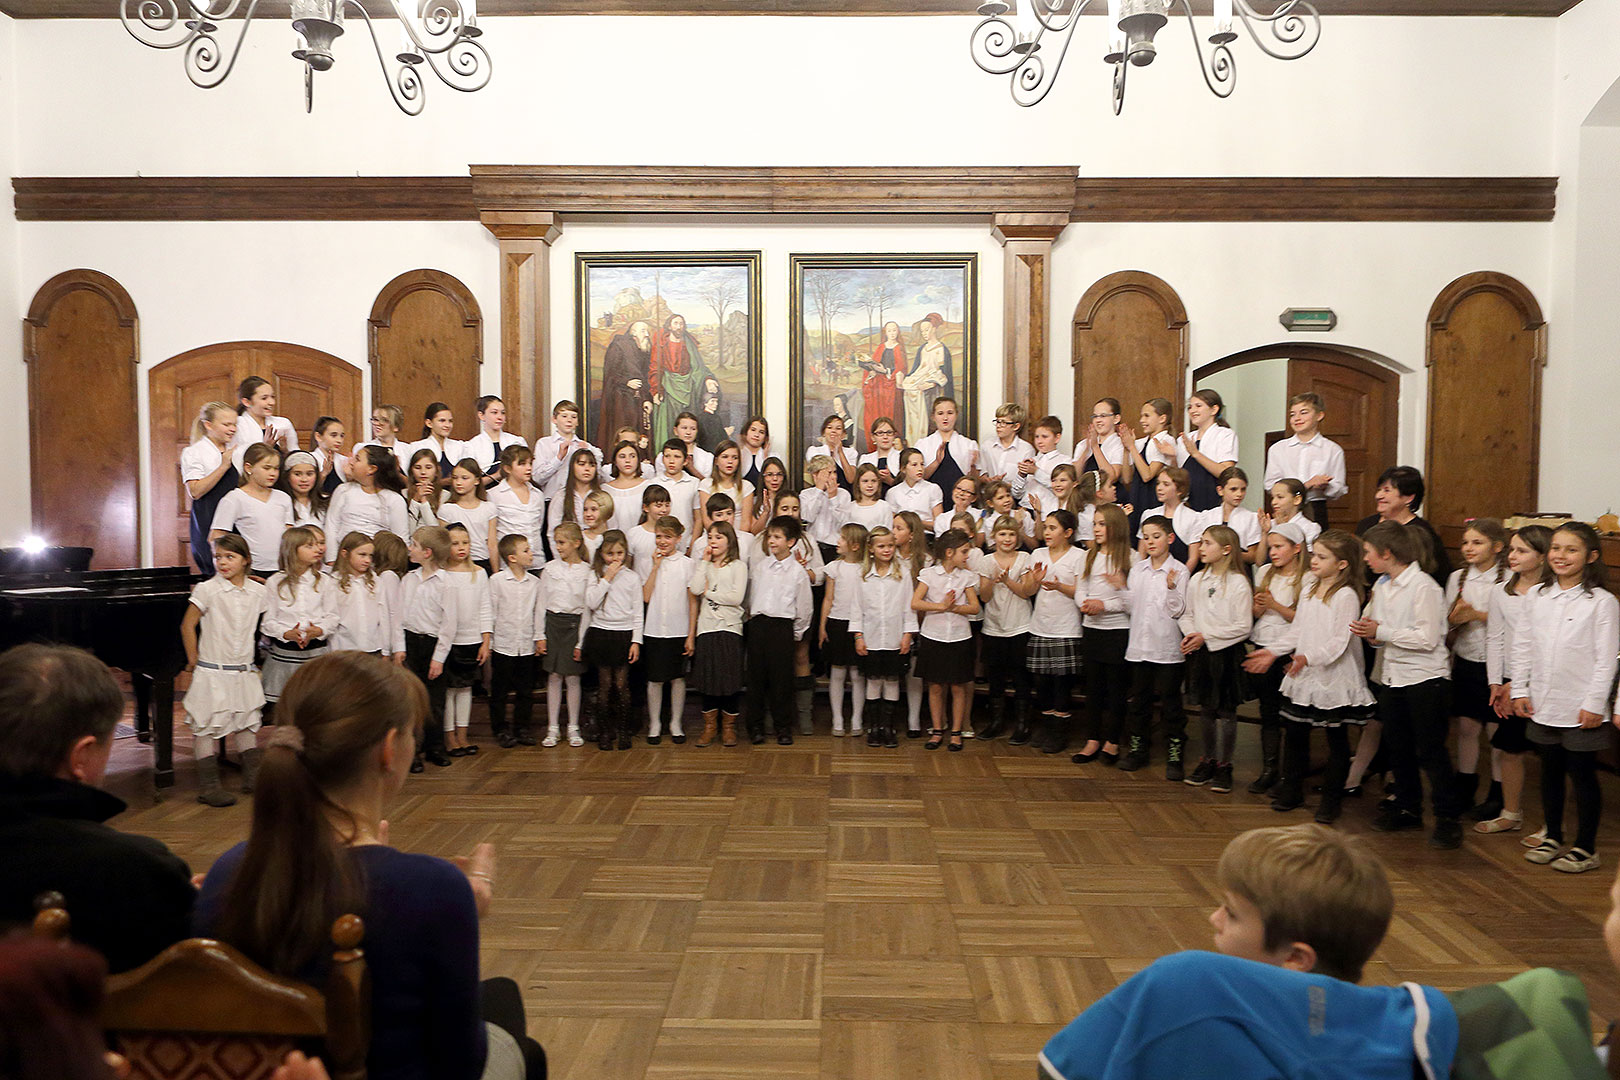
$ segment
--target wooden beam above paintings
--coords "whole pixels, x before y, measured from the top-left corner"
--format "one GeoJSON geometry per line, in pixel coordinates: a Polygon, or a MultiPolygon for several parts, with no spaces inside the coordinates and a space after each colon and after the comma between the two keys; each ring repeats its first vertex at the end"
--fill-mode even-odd
{"type": "Polygon", "coordinates": [[[788,214],[866,216],[957,216],[987,221],[1011,214],[1065,215],[1072,221],[1549,221],[1555,216],[1557,177],[1424,177],[1082,178],[1075,167],[835,167],[787,168],[584,166],[473,166],[471,177],[20,177],[13,179],[15,216],[22,221],[387,220],[473,221],[490,214],[537,212],[604,215],[715,214],[788,214]]]}

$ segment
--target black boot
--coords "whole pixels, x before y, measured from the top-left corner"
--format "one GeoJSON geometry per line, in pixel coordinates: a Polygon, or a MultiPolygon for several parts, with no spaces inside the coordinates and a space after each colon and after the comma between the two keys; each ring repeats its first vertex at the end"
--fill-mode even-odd
{"type": "Polygon", "coordinates": [[[885,726],[889,721],[889,715],[885,707],[887,703],[881,698],[867,700],[865,714],[866,746],[875,748],[883,746],[885,737],[885,726]]]}
{"type": "Polygon", "coordinates": [[[1059,754],[1066,751],[1069,741],[1069,730],[1073,717],[1058,715],[1049,715],[1043,718],[1043,730],[1040,748],[1044,754],[1059,754]]]}
{"type": "Polygon", "coordinates": [[[990,701],[990,717],[987,723],[976,732],[975,737],[979,739],[995,739],[1000,737],[1006,730],[1007,698],[1002,694],[992,694],[990,701]]]}
{"type": "Polygon", "coordinates": [[[1280,777],[1279,762],[1283,732],[1279,724],[1261,726],[1262,771],[1253,783],[1247,789],[1250,794],[1263,794],[1276,785],[1280,777]]]}
{"type": "Polygon", "coordinates": [[[884,740],[883,744],[885,748],[893,749],[899,746],[898,726],[901,706],[897,699],[883,701],[885,717],[884,726],[884,740]]]}
{"type": "Polygon", "coordinates": [[[1485,800],[1468,812],[1468,816],[1476,820],[1493,820],[1501,815],[1503,808],[1503,800],[1501,782],[1493,780],[1490,784],[1485,800]]]}
{"type": "Polygon", "coordinates": [[[617,731],[617,718],[612,705],[599,699],[593,720],[596,729],[598,750],[609,751],[614,750],[617,731]]]}
{"type": "Polygon", "coordinates": [[[1466,773],[1460,772],[1455,773],[1455,803],[1462,813],[1471,816],[1471,812],[1474,808],[1479,784],[1479,776],[1478,772],[1466,773]]]}
{"type": "Polygon", "coordinates": [[[1011,745],[1020,746],[1030,743],[1032,736],[1030,721],[1030,707],[1028,702],[1020,699],[1015,702],[1015,718],[1012,732],[1008,740],[1011,745]]]}

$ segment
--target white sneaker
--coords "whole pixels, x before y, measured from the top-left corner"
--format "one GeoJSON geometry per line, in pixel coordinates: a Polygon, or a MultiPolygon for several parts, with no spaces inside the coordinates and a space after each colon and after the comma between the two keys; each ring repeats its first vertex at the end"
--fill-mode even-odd
{"type": "Polygon", "coordinates": [[[1552,864],[1557,859],[1568,857],[1563,854],[1563,847],[1559,842],[1545,839],[1537,846],[1524,854],[1525,859],[1532,863],[1542,865],[1552,864]]]}
{"type": "Polygon", "coordinates": [[[555,747],[559,741],[559,732],[555,729],[550,729],[540,744],[545,748],[555,747]]]}
{"type": "Polygon", "coordinates": [[[1600,859],[1598,855],[1577,847],[1570,849],[1549,864],[1551,869],[1570,874],[1582,873],[1600,866],[1600,859]]]}

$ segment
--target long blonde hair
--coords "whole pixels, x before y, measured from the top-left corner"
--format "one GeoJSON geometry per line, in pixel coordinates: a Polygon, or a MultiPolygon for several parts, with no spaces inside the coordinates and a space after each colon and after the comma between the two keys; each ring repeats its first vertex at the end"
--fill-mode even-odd
{"type": "Polygon", "coordinates": [[[299,579],[308,571],[314,579],[314,588],[319,591],[320,572],[318,568],[305,567],[298,561],[297,548],[315,540],[316,531],[308,526],[295,526],[286,530],[282,536],[279,553],[278,564],[284,578],[278,585],[278,591],[285,590],[283,594],[289,602],[295,601],[299,579]]]}
{"type": "Polygon", "coordinates": [[[1342,530],[1330,529],[1320,534],[1313,543],[1313,547],[1324,547],[1337,559],[1346,562],[1346,569],[1333,578],[1317,578],[1306,595],[1326,603],[1341,588],[1350,588],[1359,601],[1364,598],[1364,579],[1362,544],[1358,538],[1342,530]]]}
{"type": "Polygon", "coordinates": [[[1107,539],[1102,545],[1094,545],[1087,550],[1084,566],[1084,575],[1089,577],[1096,557],[1100,552],[1108,558],[1108,570],[1113,573],[1127,573],[1131,564],[1131,549],[1129,537],[1129,523],[1124,511],[1114,504],[1103,504],[1096,507],[1095,517],[1102,520],[1105,526],[1107,539]]]}
{"type": "MultiPolygon", "coordinates": [[[[867,535],[866,551],[862,561],[862,579],[872,575],[876,564],[874,552],[875,542],[881,537],[893,537],[893,531],[885,526],[875,526],[867,535]]],[[[896,544],[895,552],[891,557],[888,570],[881,576],[887,576],[897,580],[905,580],[901,565],[901,558],[896,544]]]]}
{"type": "MultiPolygon", "coordinates": [[[[893,520],[906,522],[911,532],[910,552],[903,556],[912,565],[912,581],[916,581],[926,564],[927,556],[926,530],[919,515],[911,510],[897,512],[893,520]]],[[[902,558],[897,546],[896,561],[902,558]]]]}
{"type": "Polygon", "coordinates": [[[333,574],[335,582],[344,593],[348,593],[350,583],[354,576],[348,557],[352,551],[366,544],[374,544],[373,568],[369,568],[361,578],[368,589],[374,589],[375,575],[375,544],[371,536],[357,530],[347,533],[341,540],[333,574]]]}
{"type": "Polygon", "coordinates": [[[1215,563],[1206,564],[1206,569],[1211,575],[1223,577],[1234,575],[1242,577],[1247,582],[1248,576],[1242,561],[1242,547],[1240,539],[1234,530],[1224,525],[1212,525],[1205,530],[1204,537],[1229,548],[1228,553],[1215,563]]]}

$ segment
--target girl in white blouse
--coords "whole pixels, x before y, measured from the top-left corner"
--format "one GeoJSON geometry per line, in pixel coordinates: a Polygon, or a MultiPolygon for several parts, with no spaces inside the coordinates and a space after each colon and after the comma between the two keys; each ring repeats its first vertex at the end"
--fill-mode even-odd
{"type": "Polygon", "coordinates": [[[716,493],[728,493],[734,501],[739,520],[751,520],[754,486],[741,476],[741,450],[735,442],[728,440],[722,442],[715,448],[712,473],[698,486],[697,521],[694,533],[706,531],[709,521],[703,509],[709,496],[716,493]]]}
{"type": "Polygon", "coordinates": [[[448,477],[456,462],[465,456],[463,444],[452,438],[454,424],[452,411],[448,405],[442,402],[432,402],[425,409],[421,439],[410,447],[413,462],[416,453],[425,449],[431,452],[440,480],[448,477]]]}
{"type": "Polygon", "coordinates": [[[694,652],[694,611],[696,604],[688,590],[692,569],[692,559],[679,551],[684,530],[676,517],[665,515],[656,522],[654,551],[643,571],[636,571],[643,579],[642,593],[646,608],[641,655],[643,673],[647,681],[648,745],[657,745],[662,739],[662,707],[666,685],[669,693],[671,742],[678,744],[685,743],[683,716],[685,707],[687,658],[694,652]]]}
{"type": "Polygon", "coordinates": [[[1194,392],[1188,400],[1187,413],[1190,429],[1181,436],[1177,452],[1179,464],[1189,472],[1190,488],[1187,502],[1195,511],[1207,511],[1220,505],[1217,477],[1227,469],[1237,464],[1239,456],[1238,438],[1224,417],[1224,405],[1219,393],[1212,389],[1204,388],[1194,392]]]}
{"type": "Polygon", "coordinates": [[[1238,538],[1239,556],[1245,563],[1254,563],[1262,560],[1256,558],[1262,533],[1259,515],[1242,505],[1247,493],[1248,478],[1242,469],[1232,466],[1222,472],[1217,479],[1217,494],[1220,500],[1219,505],[1203,513],[1189,543],[1191,564],[1195,567],[1200,563],[1197,541],[1201,539],[1203,530],[1213,525],[1226,525],[1238,538]]]}
{"type": "Polygon", "coordinates": [[[693,680],[702,697],[704,727],[696,745],[707,747],[719,736],[726,747],[737,745],[737,723],[745,662],[742,633],[749,567],[741,557],[736,532],[729,522],[717,522],[708,529],[704,546],[693,567],[688,590],[697,602],[692,672],[693,680]]]}
{"type": "Polygon", "coordinates": [[[541,574],[541,594],[539,602],[544,613],[541,637],[537,644],[542,668],[547,674],[548,732],[541,746],[554,747],[559,741],[560,713],[566,686],[568,710],[567,738],[571,746],[582,746],[583,738],[580,725],[581,677],[585,670],[581,657],[580,643],[588,626],[587,590],[592,577],[591,566],[581,558],[582,538],[577,524],[565,523],[556,533],[556,558],[546,564],[541,574]]]}
{"type": "Polygon", "coordinates": [[[1366,682],[1363,649],[1348,627],[1360,612],[1364,577],[1361,543],[1353,536],[1337,529],[1321,533],[1311,550],[1309,583],[1303,592],[1293,621],[1298,640],[1279,689],[1283,699],[1280,711],[1286,721],[1283,775],[1272,791],[1272,809],[1284,811],[1303,806],[1305,778],[1310,766],[1310,735],[1313,727],[1325,731],[1329,753],[1316,820],[1328,824],[1338,818],[1350,761],[1347,726],[1364,726],[1375,714],[1375,700],[1366,682]]]}
{"type": "MultiPolygon", "coordinates": [[[[487,502],[487,494],[482,483],[482,471],[477,462],[470,458],[462,458],[452,469],[449,480],[449,493],[439,505],[437,510],[439,521],[446,526],[460,524],[466,527],[472,543],[472,561],[486,571],[493,573],[489,539],[490,524],[496,515],[496,507],[487,502]]],[[[543,555],[535,553],[537,559],[543,562],[543,555]]]]}
{"type": "Polygon", "coordinates": [[[1494,735],[1495,717],[1491,704],[1485,659],[1487,627],[1491,594],[1500,589],[1506,577],[1506,530],[1497,518],[1477,518],[1467,523],[1460,546],[1464,565],[1449,575],[1444,594],[1453,655],[1451,672],[1452,712],[1457,724],[1457,783],[1463,811],[1484,821],[1496,818],[1502,806],[1499,753],[1492,753],[1492,783],[1481,813],[1473,814],[1477,790],[1481,731],[1488,726],[1494,735]]]}
{"type": "MultiPolygon", "coordinates": [[[[896,558],[906,570],[913,587],[922,572],[932,561],[927,544],[924,524],[917,513],[905,510],[895,512],[892,528],[896,543],[896,558]]],[[[907,738],[921,738],[921,710],[926,691],[922,679],[909,670],[905,676],[908,707],[907,738]]]]}
{"type": "Polygon", "coordinates": [[[397,590],[386,588],[374,570],[375,545],[365,533],[351,532],[340,540],[331,576],[337,591],[334,598],[340,626],[329,636],[333,648],[388,655],[395,636],[397,590]]]}
{"type": "Polygon", "coordinates": [[[1188,608],[1179,621],[1185,635],[1181,650],[1189,657],[1188,702],[1201,710],[1204,756],[1185,783],[1195,786],[1210,784],[1212,792],[1230,793],[1232,781],[1232,757],[1236,734],[1236,710],[1244,697],[1242,674],[1243,645],[1252,627],[1252,589],[1245,570],[1237,535],[1225,525],[1210,525],[1205,531],[1199,554],[1205,566],[1190,582],[1188,608]]]}
{"type": "Polygon", "coordinates": [[[289,496],[293,510],[293,524],[323,527],[329,503],[329,494],[320,487],[318,463],[310,452],[300,450],[287,455],[283,462],[276,488],[289,496]]]}
{"type": "Polygon", "coordinates": [[[606,533],[592,562],[593,577],[586,596],[591,623],[584,640],[582,658],[598,670],[597,736],[599,750],[613,750],[616,736],[619,750],[630,749],[634,729],[628,684],[629,667],[638,660],[643,633],[643,602],[641,578],[627,566],[628,546],[623,532],[615,529],[606,533]]]}
{"type": "Polygon", "coordinates": [[[291,496],[274,488],[280,473],[280,454],[274,447],[260,443],[248,447],[243,457],[242,481],[239,487],[225,495],[216,508],[209,536],[211,542],[232,531],[240,533],[250,548],[253,575],[261,580],[276,572],[283,532],[294,523],[291,496]]]}
{"type": "Polygon", "coordinates": [[[935,563],[920,574],[912,599],[912,609],[920,614],[918,674],[928,686],[933,725],[925,749],[938,749],[945,739],[948,721],[951,752],[962,750],[969,709],[974,667],[974,649],[969,617],[979,612],[978,575],[967,567],[968,558],[977,545],[967,532],[950,528],[936,540],[935,563]]]}
{"type": "MultiPolygon", "coordinates": [[[[1032,602],[1013,587],[1029,567],[1030,554],[1020,549],[1025,537],[1016,519],[1007,514],[992,519],[988,530],[992,551],[978,554],[971,564],[980,576],[979,593],[983,615],[983,629],[980,641],[983,666],[988,679],[990,719],[976,734],[976,738],[995,739],[1006,731],[1009,707],[1014,715],[1014,739],[1021,744],[1028,741],[1033,686],[1025,661],[1032,602]]],[[[1011,495],[1006,483],[998,480],[995,487],[1011,495]]]]}
{"type": "Polygon", "coordinates": [[[479,681],[490,654],[493,631],[493,614],[487,574],[471,562],[471,538],[463,525],[449,526],[450,556],[444,567],[447,577],[446,603],[456,604],[456,631],[443,669],[447,690],[443,726],[448,754],[453,757],[476,755],[479,748],[468,739],[473,685],[479,681]]]}
{"type": "Polygon", "coordinates": [[[901,676],[907,670],[918,625],[911,603],[914,584],[907,565],[897,555],[897,542],[892,531],[880,525],[869,532],[867,550],[857,588],[857,601],[851,610],[850,632],[865,680],[868,746],[898,747],[896,720],[901,676]]]}
{"type": "Polygon", "coordinates": [[[422,447],[412,453],[407,474],[409,526],[412,532],[419,528],[440,525],[438,512],[442,494],[438,461],[432,449],[422,447]]]}
{"type": "Polygon", "coordinates": [[[923,478],[924,461],[921,451],[912,446],[900,454],[901,480],[890,488],[885,497],[895,512],[908,511],[915,513],[926,522],[932,523],[942,510],[942,494],[938,485],[923,478]]]}
{"type": "Polygon", "coordinates": [[[193,562],[201,573],[207,575],[213,572],[210,538],[211,523],[218,504],[226,494],[238,485],[240,474],[233,456],[232,446],[238,421],[235,411],[224,402],[210,402],[201,407],[192,427],[192,442],[180,454],[179,462],[181,477],[190,499],[189,547],[193,562]]]}
{"type": "Polygon", "coordinates": [[[829,700],[832,718],[832,733],[836,738],[844,735],[844,691],[847,682],[850,687],[850,734],[856,736],[863,734],[864,709],[866,697],[865,677],[859,667],[852,626],[866,555],[868,531],[863,525],[845,523],[839,530],[835,547],[836,558],[826,566],[825,592],[819,620],[819,639],[823,659],[829,666],[829,700]]]}
{"type": "Polygon", "coordinates": [[[333,495],[327,514],[328,533],[340,538],[353,530],[372,535],[385,530],[402,537],[410,535],[409,516],[404,496],[405,480],[392,453],[381,446],[368,446],[357,451],[350,466],[352,481],[341,486],[333,495]]]}
{"type": "Polygon", "coordinates": [[[1124,728],[1131,676],[1125,662],[1131,617],[1131,595],[1127,584],[1132,562],[1129,521],[1124,511],[1113,504],[1097,507],[1091,541],[1075,591],[1075,602],[1081,612],[1083,628],[1082,649],[1086,696],[1088,738],[1081,751],[1071,759],[1079,765],[1100,758],[1109,766],[1117,762],[1119,742],[1124,728]]]}
{"type": "MultiPolygon", "coordinates": [[[[1496,719],[1496,730],[1491,739],[1494,754],[1500,754],[1502,809],[1495,819],[1482,821],[1474,826],[1476,832],[1489,833],[1520,830],[1523,819],[1524,756],[1534,748],[1526,736],[1527,721],[1513,712],[1509,682],[1510,658],[1523,615],[1525,597],[1531,589],[1552,580],[1547,558],[1552,530],[1533,524],[1513,531],[1507,542],[1507,567],[1512,573],[1505,585],[1491,591],[1486,630],[1486,667],[1492,708],[1496,719]]],[[[1540,829],[1520,842],[1533,846],[1545,838],[1540,829]]]]}
{"type": "Polygon", "coordinates": [[[1077,522],[1073,513],[1063,508],[1047,513],[1043,525],[1044,546],[1032,553],[1028,569],[1015,587],[1020,594],[1033,600],[1025,664],[1034,675],[1037,701],[1046,705],[1039,717],[1041,729],[1037,745],[1045,753],[1060,753],[1067,749],[1071,719],[1071,682],[1079,666],[1080,614],[1073,597],[1083,565],[1084,552],[1073,544],[1077,522]]]}
{"type": "Polygon", "coordinates": [[[263,443],[286,453],[298,449],[297,433],[289,419],[274,414],[276,399],[273,386],[263,377],[250,376],[241,383],[238,389],[238,422],[234,433],[232,445],[242,447],[263,443]]]}
{"type": "Polygon", "coordinates": [[[266,582],[268,604],[260,632],[273,642],[262,669],[265,698],[273,705],[290,678],[307,659],[324,654],[330,637],[340,626],[335,583],[320,570],[325,546],[313,529],[300,526],[287,529],[282,537],[279,562],[281,569],[266,582]]]}
{"type": "MultiPolygon", "coordinates": [[[[583,509],[588,498],[602,490],[598,464],[594,451],[583,447],[570,456],[565,480],[557,493],[550,501],[547,517],[547,540],[564,520],[583,524],[583,509]]],[[[610,498],[607,514],[599,520],[602,528],[615,527],[623,531],[624,526],[614,520],[614,505],[610,498]]]]}
{"type": "Polygon", "coordinates": [[[1283,729],[1280,688],[1299,635],[1294,619],[1301,594],[1309,585],[1305,578],[1306,552],[1304,534],[1298,522],[1280,522],[1265,536],[1269,562],[1259,578],[1253,601],[1254,624],[1249,637],[1254,648],[1243,662],[1243,670],[1251,676],[1251,686],[1259,700],[1261,723],[1262,772],[1249,787],[1250,794],[1264,794],[1280,780],[1280,758],[1283,729]]]}

